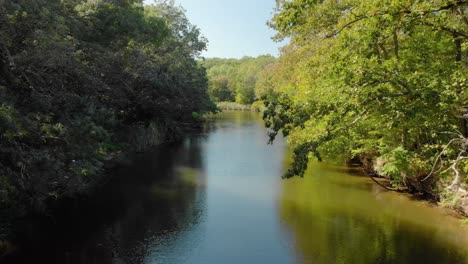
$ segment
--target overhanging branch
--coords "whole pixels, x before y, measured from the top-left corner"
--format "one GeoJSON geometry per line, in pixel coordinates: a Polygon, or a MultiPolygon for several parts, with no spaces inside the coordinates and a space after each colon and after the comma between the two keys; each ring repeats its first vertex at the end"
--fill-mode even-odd
{"type": "MultiPolygon", "coordinates": [[[[333,32],[326,35],[326,38],[330,38],[335,36],[341,33],[342,31],[356,23],[364,19],[378,17],[382,16],[387,15],[397,16],[407,14],[405,15],[415,14],[419,15],[424,16],[446,10],[448,10],[468,5],[468,0],[458,0],[443,6],[436,8],[428,10],[415,10],[405,9],[398,12],[377,12],[373,14],[369,15],[355,15],[351,12],[355,17],[354,19],[346,23],[333,32]]],[[[437,26],[442,30],[457,34],[466,38],[468,38],[467,33],[460,32],[443,26],[437,26]]],[[[425,22],[427,25],[434,26],[429,23],[425,22]]]]}

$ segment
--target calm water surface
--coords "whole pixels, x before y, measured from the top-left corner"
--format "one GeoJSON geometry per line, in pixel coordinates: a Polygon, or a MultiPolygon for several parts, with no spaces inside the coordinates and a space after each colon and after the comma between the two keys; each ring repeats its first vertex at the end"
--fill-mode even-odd
{"type": "Polygon", "coordinates": [[[254,113],[231,112],[219,115],[216,120],[208,124],[205,133],[193,136],[180,143],[163,147],[155,151],[136,156],[133,162],[116,171],[114,180],[94,194],[91,199],[67,203],[60,208],[53,220],[43,220],[33,224],[28,221],[18,224],[20,230],[15,242],[17,249],[4,263],[151,263],[186,264],[291,263],[461,263],[468,263],[468,229],[458,219],[425,203],[413,201],[403,195],[384,191],[362,176],[344,167],[313,164],[305,178],[282,181],[280,177],[285,169],[287,151],[284,141],[278,139],[273,146],[267,144],[268,138],[260,118],[254,113]]]}

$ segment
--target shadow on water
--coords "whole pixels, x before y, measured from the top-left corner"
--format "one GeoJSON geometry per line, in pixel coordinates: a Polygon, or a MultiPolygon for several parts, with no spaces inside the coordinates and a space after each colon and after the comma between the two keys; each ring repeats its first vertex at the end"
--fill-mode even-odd
{"type": "Polygon", "coordinates": [[[418,263],[457,264],[468,263],[468,228],[463,228],[459,220],[425,203],[413,201],[404,195],[383,190],[354,168],[332,166],[312,162],[305,177],[281,181],[280,177],[287,167],[287,146],[280,137],[273,145],[267,145],[268,137],[258,113],[223,113],[207,124],[203,133],[191,137],[182,142],[161,147],[154,151],[135,156],[132,163],[117,169],[111,181],[88,197],[65,202],[56,208],[53,217],[25,220],[16,224],[18,232],[15,241],[18,250],[0,263],[99,263],[204,264],[221,263],[226,264],[249,263],[287,264],[356,263],[363,264],[418,263]]]}
{"type": "Polygon", "coordinates": [[[179,232],[188,226],[197,224],[204,215],[203,204],[204,197],[203,184],[198,183],[203,181],[200,142],[204,138],[199,136],[187,139],[183,142],[163,146],[149,153],[136,155],[130,165],[125,166],[114,171],[112,180],[89,196],[63,202],[53,210],[53,216],[45,218],[24,219],[16,224],[17,230],[14,242],[18,250],[3,259],[1,263],[143,263],[151,248],[160,235],[172,232],[179,232]]]}

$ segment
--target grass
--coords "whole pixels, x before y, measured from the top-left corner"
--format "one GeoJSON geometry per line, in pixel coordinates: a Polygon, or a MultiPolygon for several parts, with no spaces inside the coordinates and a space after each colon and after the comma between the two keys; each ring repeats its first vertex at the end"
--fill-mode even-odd
{"type": "Polygon", "coordinates": [[[221,102],[217,103],[218,108],[219,108],[224,111],[252,111],[252,109],[250,105],[245,105],[234,102],[221,102]]]}

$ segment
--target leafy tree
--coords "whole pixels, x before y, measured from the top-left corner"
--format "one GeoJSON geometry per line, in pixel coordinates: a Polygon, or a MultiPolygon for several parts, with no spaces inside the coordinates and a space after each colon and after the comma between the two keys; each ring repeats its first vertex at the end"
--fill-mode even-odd
{"type": "Polygon", "coordinates": [[[468,36],[467,1],[410,2],[406,1],[329,1],[295,0],[290,1],[278,1],[277,11],[270,24],[278,33],[276,39],[290,38],[290,44],[284,48],[278,65],[261,74],[262,78],[259,83],[268,83],[268,89],[258,89],[265,94],[266,105],[275,105],[265,116],[275,135],[281,129],[288,131],[288,141],[295,149],[295,161],[292,171],[286,176],[303,175],[308,161],[311,157],[341,162],[357,157],[372,170],[376,170],[392,180],[395,185],[401,185],[416,191],[437,195],[433,191],[438,182],[448,181],[443,168],[451,167],[456,177],[450,189],[463,191],[461,174],[466,176],[467,137],[466,110],[467,103],[466,86],[468,59],[467,40],[468,36]],[[280,82],[272,82],[272,75],[287,76],[280,82]],[[277,100],[279,94],[288,100],[277,100]]]}
{"type": "Polygon", "coordinates": [[[118,152],[171,139],[182,133],[184,127],[196,121],[194,113],[202,113],[216,109],[207,94],[208,82],[205,69],[198,64],[199,56],[206,46],[206,41],[200,34],[199,29],[188,21],[182,8],[175,6],[174,1],[159,1],[151,6],[143,6],[142,0],[41,0],[35,1],[13,0],[0,2],[0,178],[1,208],[14,209],[12,215],[31,210],[42,211],[46,209],[48,201],[86,191],[101,180],[105,164],[118,152]],[[147,138],[159,137],[150,142],[147,138]],[[145,137],[145,133],[154,136],[145,137]]]}

